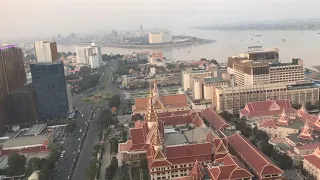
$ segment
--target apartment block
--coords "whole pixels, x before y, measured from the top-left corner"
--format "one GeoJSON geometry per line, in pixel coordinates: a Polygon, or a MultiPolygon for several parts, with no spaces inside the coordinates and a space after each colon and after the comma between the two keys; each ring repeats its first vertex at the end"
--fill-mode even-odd
{"type": "Polygon", "coordinates": [[[301,104],[309,102],[314,105],[319,99],[319,86],[313,83],[305,81],[307,82],[287,83],[278,83],[258,85],[237,86],[231,87],[213,87],[213,91],[212,104],[216,109],[218,111],[227,111],[237,113],[240,109],[244,108],[246,104],[250,102],[254,102],[270,100],[276,100],[285,99],[289,100],[293,104],[301,104]]]}
{"type": "Polygon", "coordinates": [[[37,60],[37,62],[53,62],[58,60],[58,57],[57,46],[56,42],[42,41],[38,41],[34,44],[37,60]]]}

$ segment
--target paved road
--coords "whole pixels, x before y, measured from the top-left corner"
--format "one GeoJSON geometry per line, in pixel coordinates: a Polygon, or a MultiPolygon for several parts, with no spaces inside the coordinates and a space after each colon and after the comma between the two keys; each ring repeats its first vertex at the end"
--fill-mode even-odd
{"type": "Polygon", "coordinates": [[[78,109],[81,110],[82,108],[83,118],[80,116],[76,121],[78,126],[75,130],[74,132],[74,136],[70,136],[65,139],[63,145],[63,147],[65,151],[64,157],[59,159],[59,163],[57,167],[57,175],[53,177],[53,180],[69,179],[68,178],[69,172],[73,162],[76,154],[73,152],[77,152],[80,143],[77,139],[82,138],[84,132],[85,126],[85,121],[86,121],[90,118],[90,114],[91,108],[90,110],[90,105],[82,103],[82,97],[71,97],[73,98],[73,102],[78,109]],[[82,132],[79,132],[81,128],[82,132]]]}
{"type": "MultiPolygon", "coordinates": [[[[65,151],[64,157],[59,160],[57,168],[57,174],[51,179],[56,180],[67,180],[70,172],[70,169],[76,156],[75,152],[77,153],[80,142],[78,139],[83,137],[85,130],[86,125],[85,122],[88,122],[90,118],[92,109],[92,104],[86,103],[83,102],[83,96],[72,96],[72,101],[74,106],[83,113],[83,117],[79,116],[76,121],[78,126],[74,132],[74,136],[70,136],[64,140],[63,147],[65,151]]],[[[86,179],[86,171],[89,166],[92,155],[93,147],[97,144],[98,138],[98,131],[92,131],[93,127],[98,126],[94,123],[95,121],[95,117],[93,117],[93,123],[90,123],[90,127],[83,145],[75,171],[73,179],[79,180],[86,179]]],[[[110,67],[106,67],[106,71],[102,76],[104,77],[100,79],[102,83],[102,79],[107,76],[112,77],[112,70],[111,72],[112,67],[115,67],[115,63],[112,63],[110,67]]],[[[97,86],[92,88],[84,93],[85,94],[94,93],[100,90],[100,87],[105,86],[99,82],[97,86]]],[[[100,112],[95,112],[96,115],[100,112]]],[[[110,83],[111,87],[112,85],[111,81],[110,83]]]]}
{"type": "MultiPolygon", "coordinates": [[[[89,126],[90,126],[88,133],[84,141],[83,147],[81,152],[79,158],[74,174],[72,179],[75,180],[80,180],[87,179],[86,177],[86,173],[91,161],[92,157],[93,148],[98,142],[98,133],[100,132],[96,131],[98,130],[92,131],[93,128],[98,126],[98,121],[95,117],[99,117],[99,113],[101,112],[103,108],[101,108],[94,114],[96,114],[89,126]]],[[[106,82],[106,84],[101,83],[103,84],[98,83],[98,86],[95,87],[91,89],[87,92],[85,93],[92,93],[96,92],[100,90],[100,87],[106,87],[114,91],[118,91],[117,90],[112,84],[111,80],[113,73],[113,69],[117,68],[116,64],[115,62],[111,62],[109,68],[108,66],[106,72],[103,76],[108,77],[109,81],[106,82]]],[[[104,103],[104,107],[108,104],[104,101],[101,101],[100,104],[104,103]]],[[[83,107],[88,106],[84,103],[81,103],[83,107]]],[[[121,97],[124,97],[124,94],[120,93],[121,97]]],[[[104,82],[102,77],[100,82],[104,82]]]]}

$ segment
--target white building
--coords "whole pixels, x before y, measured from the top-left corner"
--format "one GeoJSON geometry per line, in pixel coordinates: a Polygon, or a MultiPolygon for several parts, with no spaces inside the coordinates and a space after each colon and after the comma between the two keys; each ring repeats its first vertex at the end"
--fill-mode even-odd
{"type": "Polygon", "coordinates": [[[53,62],[57,60],[58,60],[58,55],[56,42],[42,41],[36,41],[34,45],[37,61],[38,62],[53,62]]]}
{"type": "Polygon", "coordinates": [[[77,63],[90,65],[92,69],[99,68],[102,62],[101,47],[98,46],[93,43],[92,42],[91,46],[85,47],[76,47],[77,61],[77,63]]]}
{"type": "Polygon", "coordinates": [[[157,33],[159,32],[153,32],[149,33],[149,43],[152,44],[163,43],[167,43],[172,42],[172,36],[170,32],[171,31],[165,31],[163,32],[157,33]]]}

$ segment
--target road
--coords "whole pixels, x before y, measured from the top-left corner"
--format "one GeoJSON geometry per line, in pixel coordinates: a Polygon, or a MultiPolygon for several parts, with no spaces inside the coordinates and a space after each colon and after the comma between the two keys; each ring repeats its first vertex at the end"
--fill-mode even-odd
{"type": "MultiPolygon", "coordinates": [[[[67,180],[70,173],[70,169],[73,163],[76,156],[75,152],[77,153],[80,143],[79,138],[82,139],[84,135],[86,126],[86,122],[88,122],[90,118],[93,105],[88,103],[83,102],[83,96],[72,96],[72,100],[73,104],[83,115],[83,117],[79,116],[76,120],[78,126],[74,132],[74,136],[70,136],[64,139],[63,147],[65,151],[64,155],[59,161],[56,169],[57,171],[56,175],[51,179],[56,180],[60,180],[62,179],[67,180]]],[[[97,144],[98,140],[98,130],[92,131],[93,128],[97,126],[95,122],[97,122],[96,118],[97,116],[103,108],[101,108],[95,112],[96,116],[93,117],[92,122],[89,126],[89,129],[83,143],[83,147],[80,152],[78,162],[75,169],[74,174],[72,179],[77,180],[81,180],[86,179],[86,172],[89,166],[92,157],[93,147],[97,144]]],[[[110,81],[107,81],[107,86],[115,89],[112,85],[111,78],[113,73],[112,69],[116,67],[116,62],[112,62],[109,67],[106,67],[105,73],[101,77],[99,84],[83,93],[88,94],[95,93],[100,90],[100,87],[106,86],[103,82],[104,78],[109,77],[110,81]]],[[[102,105],[106,106],[107,102],[103,101],[98,104],[94,105],[102,105]]]]}
{"type": "MultiPolygon", "coordinates": [[[[93,121],[91,122],[89,126],[89,130],[86,137],[84,141],[83,147],[80,154],[76,168],[72,179],[75,180],[80,180],[87,179],[86,177],[86,173],[89,166],[92,158],[93,148],[98,142],[99,141],[98,137],[98,133],[99,133],[97,130],[93,131],[91,130],[99,124],[95,124],[98,122],[97,117],[99,117],[99,113],[101,112],[103,108],[101,108],[96,112],[95,111],[96,116],[93,117],[93,121]]],[[[110,66],[106,68],[106,72],[103,76],[108,77],[109,80],[105,82],[107,84],[103,84],[104,82],[102,77],[101,80],[102,85],[101,83],[100,85],[100,81],[97,86],[91,89],[87,92],[85,93],[94,93],[99,91],[101,86],[102,87],[106,87],[106,86],[113,91],[117,91],[117,90],[112,84],[111,79],[113,74],[113,70],[111,70],[116,68],[116,63],[114,62],[110,62],[110,66]]],[[[88,106],[88,104],[82,102],[82,99],[80,105],[84,108],[88,106]]],[[[104,101],[100,101],[100,103],[95,106],[102,104],[103,102],[105,107],[108,104],[104,101]]],[[[122,98],[125,95],[121,95],[122,98]]]]}

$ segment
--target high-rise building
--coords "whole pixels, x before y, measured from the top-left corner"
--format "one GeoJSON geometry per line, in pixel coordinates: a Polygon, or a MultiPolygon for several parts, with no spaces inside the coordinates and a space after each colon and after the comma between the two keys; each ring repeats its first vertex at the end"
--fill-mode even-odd
{"type": "Polygon", "coordinates": [[[240,86],[247,85],[254,85],[274,83],[289,82],[298,82],[304,80],[304,74],[303,61],[300,59],[293,59],[291,63],[281,63],[276,61],[271,63],[266,61],[258,61],[243,59],[236,57],[228,57],[228,73],[235,75],[236,85],[240,86]]]}
{"type": "Polygon", "coordinates": [[[96,69],[94,68],[99,68],[102,62],[101,47],[100,47],[94,44],[96,43],[92,43],[91,46],[85,47],[77,47],[76,49],[77,59],[77,63],[80,63],[90,65],[91,68],[96,69]]]}
{"type": "Polygon", "coordinates": [[[66,117],[68,113],[70,107],[70,103],[68,97],[68,92],[67,85],[64,73],[64,66],[60,61],[55,63],[42,63],[30,64],[30,66],[32,77],[33,87],[35,91],[37,108],[38,112],[39,119],[43,120],[44,119],[51,119],[55,118],[66,117]]]}
{"type": "Polygon", "coordinates": [[[0,131],[4,130],[7,124],[6,107],[5,98],[6,100],[7,95],[15,90],[20,88],[25,84],[26,80],[26,75],[24,67],[23,57],[22,50],[16,45],[9,45],[11,46],[6,46],[0,47],[0,131]]]}
{"type": "Polygon", "coordinates": [[[58,60],[58,57],[57,46],[56,42],[42,41],[36,41],[34,45],[36,54],[37,62],[54,62],[58,60]]]}
{"type": "Polygon", "coordinates": [[[30,87],[31,84],[28,85],[18,90],[16,90],[9,94],[6,99],[7,115],[9,120],[8,124],[10,125],[25,124],[32,124],[36,122],[37,122],[38,118],[35,99],[35,93],[32,87],[30,87]]]}

